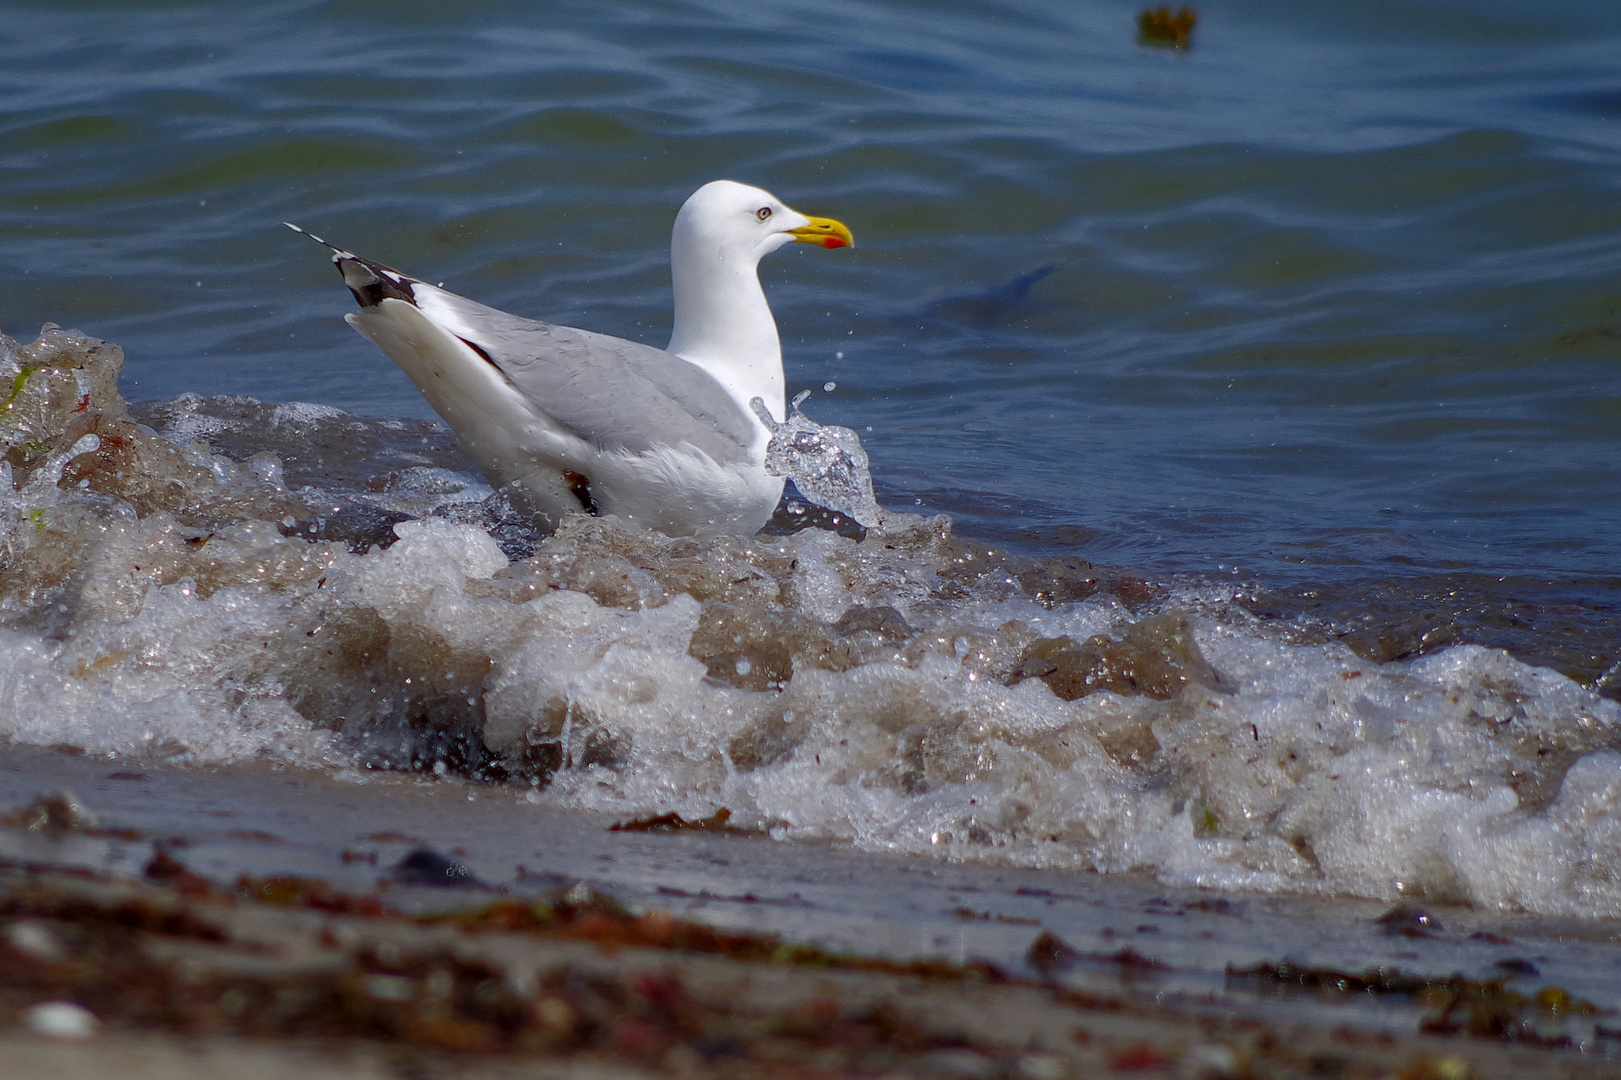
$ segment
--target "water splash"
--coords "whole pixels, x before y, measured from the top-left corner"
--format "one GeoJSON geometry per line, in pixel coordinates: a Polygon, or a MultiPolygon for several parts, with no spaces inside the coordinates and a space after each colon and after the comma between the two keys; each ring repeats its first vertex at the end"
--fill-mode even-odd
{"type": "Polygon", "coordinates": [[[866,528],[883,528],[887,516],[874,497],[868,456],[855,432],[847,427],[819,424],[800,411],[800,406],[811,394],[807,389],[793,399],[787,420],[778,425],[760,397],[750,400],[751,408],[772,433],[766,456],[766,468],[772,475],[790,479],[806,498],[820,506],[846,515],[866,528]]]}

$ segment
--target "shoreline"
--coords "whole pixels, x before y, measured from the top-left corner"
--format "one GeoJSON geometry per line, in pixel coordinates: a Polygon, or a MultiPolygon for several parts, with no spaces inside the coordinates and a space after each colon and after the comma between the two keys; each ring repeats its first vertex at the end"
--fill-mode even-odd
{"type": "Polygon", "coordinates": [[[1617,925],[1435,907],[1393,918],[1382,904],[1190,890],[1097,875],[940,865],[723,833],[610,831],[612,818],[466,794],[460,785],[390,781],[356,785],[286,769],[193,770],[10,747],[0,754],[0,806],[28,809],[27,793],[73,786],[100,823],[0,827],[0,971],[0,1048],[29,1075],[214,1076],[228,1060],[234,1075],[627,1077],[643,1075],[1069,1077],[1148,1075],[1259,1080],[1305,1074],[1435,1080],[1614,1075],[1621,1050],[1613,1019],[1621,992],[1602,974],[1621,942],[1617,925]],[[77,1000],[103,1019],[90,1039],[52,1040],[30,1031],[24,1009],[48,1000],[77,1000]],[[425,888],[405,869],[428,846],[482,888],[425,888]],[[1497,955],[1541,966],[1541,980],[1516,977],[1497,955]],[[532,863],[500,876],[519,849],[532,863]]]}
{"type": "MultiPolygon", "coordinates": [[[[37,867],[0,869],[0,907],[7,915],[9,961],[1,984],[9,1030],[0,1039],[12,1060],[68,1076],[116,1067],[126,1075],[210,1076],[227,1059],[237,1076],[296,1066],[306,1075],[397,1075],[406,1060],[434,1075],[496,1078],[539,1064],[556,1076],[677,1075],[853,1076],[907,1074],[1059,1078],[1150,1073],[1200,1077],[1317,1075],[1419,1079],[1613,1075],[1613,1060],[1498,1040],[1416,1033],[1401,1035],[1360,1025],[1278,1021],[1261,1010],[1165,998],[1123,982],[1117,993],[1099,995],[971,967],[940,964],[917,968],[852,958],[743,959],[647,943],[648,928],[678,934],[687,926],[662,913],[610,915],[611,901],[592,897],[571,938],[537,925],[522,933],[487,928],[531,906],[507,901],[460,918],[334,913],[334,897],[273,905],[222,892],[186,872],[175,889],[37,867]],[[90,979],[125,997],[125,1008],[103,1004],[105,1033],[58,1041],[26,1033],[25,997],[49,993],[48,1001],[84,997],[90,979]],[[635,926],[645,931],[639,945],[614,940],[635,926]],[[19,924],[36,931],[22,949],[19,924]]],[[[741,951],[763,943],[737,937],[728,944],[741,951]]]]}

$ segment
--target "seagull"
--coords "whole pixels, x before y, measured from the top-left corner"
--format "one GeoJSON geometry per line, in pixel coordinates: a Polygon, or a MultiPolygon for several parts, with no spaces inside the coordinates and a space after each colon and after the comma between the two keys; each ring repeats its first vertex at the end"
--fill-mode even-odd
{"type": "Polygon", "coordinates": [[[833,248],[853,246],[852,232],[839,221],[800,214],[763,189],[719,179],[693,192],[677,214],[670,243],[675,326],[667,349],[505,313],[344,250],[291,223],[283,223],[325,246],[360,307],[345,320],[395,361],[454,431],[496,490],[504,489],[549,532],[570,512],[615,516],[632,526],[678,535],[751,535],[767,522],[780,500],[784,482],[765,468],[771,430],[750,406],[757,397],[778,424],[785,420],[785,384],[778,330],[756,273],[761,257],[795,241],[833,248]]]}

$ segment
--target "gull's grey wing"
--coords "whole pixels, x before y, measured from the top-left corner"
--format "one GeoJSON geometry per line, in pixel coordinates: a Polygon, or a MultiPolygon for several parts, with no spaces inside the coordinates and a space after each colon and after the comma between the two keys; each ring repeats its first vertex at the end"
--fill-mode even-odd
{"type": "Polygon", "coordinates": [[[615,337],[519,317],[432,287],[431,299],[420,285],[411,290],[424,313],[486,356],[522,392],[558,423],[601,448],[642,452],[659,445],[688,443],[722,464],[745,462],[759,432],[759,426],[705,370],[662,350],[615,337]]]}

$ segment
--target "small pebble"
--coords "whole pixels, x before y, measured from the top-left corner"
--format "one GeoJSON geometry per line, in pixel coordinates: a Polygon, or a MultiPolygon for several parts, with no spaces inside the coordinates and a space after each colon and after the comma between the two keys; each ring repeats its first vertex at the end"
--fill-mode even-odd
{"type": "Polygon", "coordinates": [[[1015,1066],[1015,1074],[1026,1080],[1061,1080],[1068,1075],[1069,1070],[1065,1059],[1055,1054],[1034,1052],[1021,1055],[1015,1066]]]}
{"type": "Polygon", "coordinates": [[[922,1060],[923,1067],[934,1075],[965,1078],[969,1080],[988,1080],[997,1073],[996,1063],[984,1055],[969,1049],[940,1049],[925,1054],[922,1060]]]}
{"type": "Polygon", "coordinates": [[[430,848],[422,847],[413,850],[403,857],[393,869],[393,879],[399,884],[416,886],[488,888],[485,884],[475,877],[467,866],[448,857],[430,848]]]}
{"type": "Polygon", "coordinates": [[[34,1005],[24,1011],[24,1021],[30,1029],[38,1034],[57,1039],[83,1039],[93,1036],[100,1024],[98,1018],[88,1010],[75,1003],[66,1001],[51,1001],[34,1005]]]}
{"type": "Polygon", "coordinates": [[[1187,1062],[1208,1072],[1223,1076],[1239,1074],[1241,1062],[1238,1055],[1232,1047],[1223,1044],[1212,1043],[1194,1046],[1187,1055],[1187,1062]]]}
{"type": "Polygon", "coordinates": [[[1444,928],[1440,921],[1428,911],[1418,906],[1406,903],[1398,903],[1376,919],[1375,923],[1385,927],[1387,933],[1416,937],[1432,936],[1444,928]]]}
{"type": "Polygon", "coordinates": [[[1068,970],[1083,958],[1081,954],[1067,943],[1049,931],[1045,931],[1033,941],[1026,954],[1026,961],[1045,977],[1051,977],[1057,972],[1068,970]]]}
{"type": "Polygon", "coordinates": [[[94,815],[70,790],[41,796],[28,806],[11,811],[0,817],[0,824],[39,832],[60,833],[94,826],[98,823],[94,815]]]}
{"type": "Polygon", "coordinates": [[[411,999],[414,993],[414,986],[411,979],[403,976],[378,974],[367,976],[364,981],[364,990],[367,995],[375,1000],[392,1001],[406,1001],[411,999]]]}
{"type": "Polygon", "coordinates": [[[41,961],[56,962],[63,960],[67,955],[66,945],[52,930],[37,922],[24,920],[12,923],[5,929],[5,940],[14,948],[41,961]]]}

